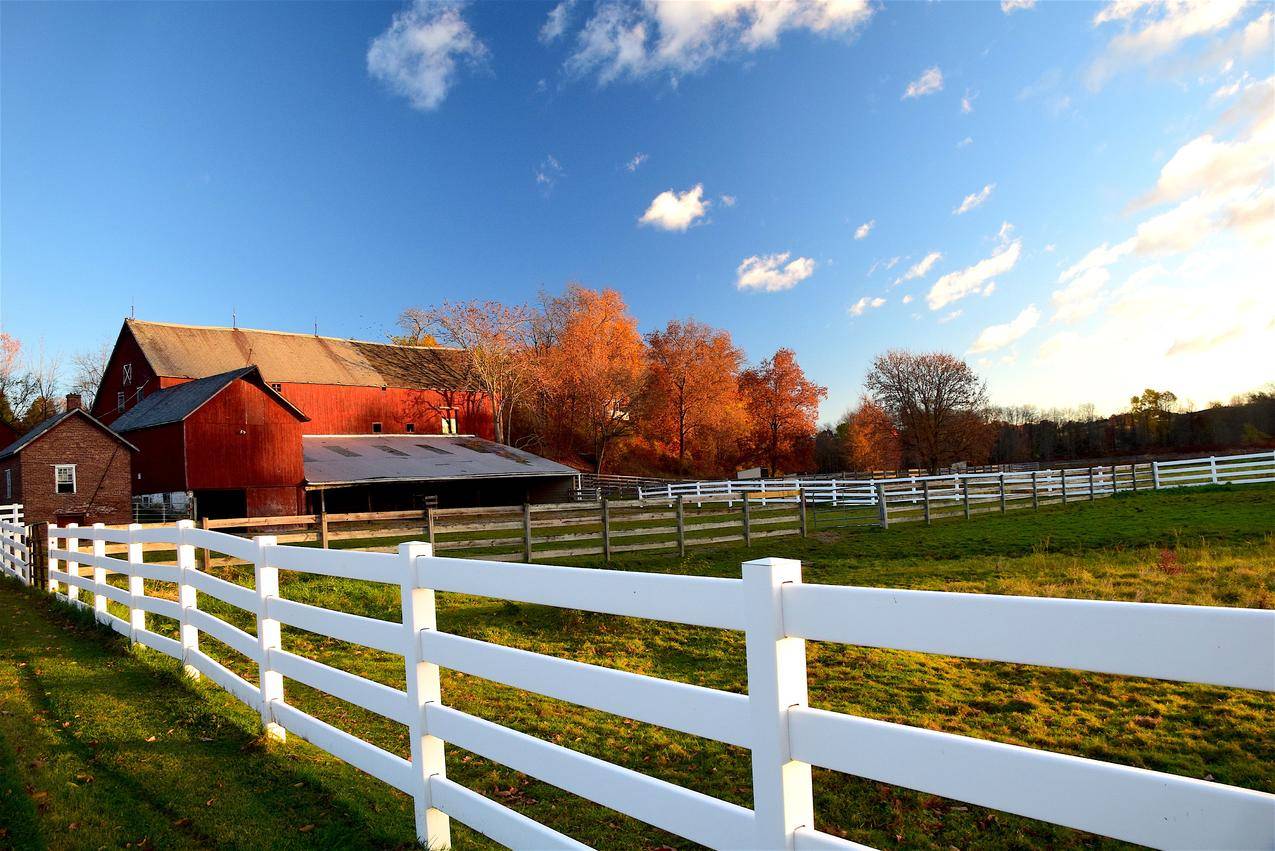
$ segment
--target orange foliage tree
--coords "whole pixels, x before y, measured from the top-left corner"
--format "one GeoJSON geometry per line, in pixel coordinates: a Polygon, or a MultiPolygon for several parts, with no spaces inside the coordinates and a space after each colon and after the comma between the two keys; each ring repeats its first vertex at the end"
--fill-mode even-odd
{"type": "Polygon", "coordinates": [[[774,473],[784,470],[795,470],[810,466],[817,424],[819,402],[827,396],[827,389],[808,380],[790,348],[781,348],[757,367],[746,370],[741,374],[740,387],[745,403],[749,426],[748,435],[752,457],[762,462],[774,473]]]}
{"type": "Polygon", "coordinates": [[[898,433],[888,413],[879,405],[865,396],[856,409],[847,412],[839,424],[837,430],[841,439],[842,463],[846,469],[858,471],[896,470],[901,466],[902,446],[898,433]]]}
{"type": "Polygon", "coordinates": [[[654,331],[647,335],[649,368],[643,432],[676,460],[677,470],[684,473],[694,467],[702,471],[718,471],[733,460],[736,435],[745,425],[738,378],[744,357],[742,351],[733,344],[729,333],[692,320],[670,320],[663,330],[654,331]]]}

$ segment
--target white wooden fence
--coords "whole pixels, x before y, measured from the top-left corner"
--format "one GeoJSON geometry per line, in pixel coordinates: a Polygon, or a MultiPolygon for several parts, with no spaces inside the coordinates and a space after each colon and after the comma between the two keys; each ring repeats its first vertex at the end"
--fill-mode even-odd
{"type": "Polygon", "coordinates": [[[19,504],[0,505],[0,574],[9,575],[29,585],[31,581],[30,564],[30,552],[23,520],[23,506],[19,504]]]}
{"type": "Polygon", "coordinates": [[[451,817],[513,848],[579,848],[581,844],[446,778],[444,748],[451,744],[693,841],[715,848],[816,849],[863,848],[815,828],[812,765],[1145,845],[1167,848],[1275,848],[1275,795],[1201,780],[810,708],[807,704],[806,639],[1275,692],[1275,611],[968,594],[802,584],[799,562],[771,557],[744,563],[741,579],[707,578],[436,557],[424,543],[402,544],[396,555],[280,546],[271,537],[243,538],[195,528],[186,520],[172,528],[51,528],[49,589],[133,640],[181,660],[192,675],[205,675],[260,712],[266,730],[280,739],[291,732],[413,797],[418,838],[432,848],[449,846],[451,817]],[[435,591],[458,593],[745,632],[748,693],[739,694],[615,670],[457,636],[437,628],[435,591]],[[536,738],[448,707],[440,690],[439,667],[752,750],[753,808],[741,807],[536,738]],[[279,570],[385,583],[401,590],[402,622],[389,622],[311,606],[280,596],[279,570]],[[397,690],[280,649],[280,627],[285,624],[404,657],[407,690],[397,690]],[[410,760],[389,752],[303,712],[286,700],[285,680],[295,680],[399,722],[410,730],[410,760]],[[196,568],[195,548],[219,551],[254,565],[255,588],[230,583],[196,568]],[[200,649],[201,633],[213,637],[258,665],[256,682],[241,678],[200,649]],[[197,591],[255,615],[255,636],[197,608],[197,591]],[[177,565],[142,564],[141,546],[154,541],[176,546],[177,565]],[[178,623],[177,641],[147,628],[151,614],[178,623]],[[145,579],[176,586],[175,601],[146,594],[145,579]],[[104,555],[108,541],[127,545],[126,560],[104,555]],[[108,572],[127,576],[127,590],[107,583],[108,572]],[[108,600],[127,608],[127,618],[108,611],[108,600]]]}
{"type": "Polygon", "coordinates": [[[1013,496],[1022,494],[1035,483],[1059,493],[1065,479],[1071,498],[1109,495],[1117,490],[1144,487],[1154,489],[1215,484],[1238,484],[1275,482],[1275,452],[1265,451],[1260,453],[1077,468],[1006,472],[970,473],[878,479],[803,479],[799,478],[676,482],[641,487],[640,496],[644,500],[673,499],[680,495],[690,502],[696,497],[750,493],[761,501],[793,501],[792,490],[800,489],[808,502],[852,506],[878,506],[881,486],[889,492],[908,491],[913,501],[919,500],[924,483],[931,482],[936,491],[947,488],[957,501],[966,482],[972,492],[993,490],[1003,480],[1013,496]],[[785,495],[768,497],[767,493],[779,491],[785,495]]]}

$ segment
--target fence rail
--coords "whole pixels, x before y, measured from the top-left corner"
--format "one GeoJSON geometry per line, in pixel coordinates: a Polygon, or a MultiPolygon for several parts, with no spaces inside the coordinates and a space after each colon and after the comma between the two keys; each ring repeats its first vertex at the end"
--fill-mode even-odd
{"type": "Polygon", "coordinates": [[[739,580],[437,557],[428,543],[403,543],[395,554],[321,550],[282,545],[267,535],[246,540],[183,522],[163,529],[50,528],[48,590],[144,645],[179,659],[192,676],[206,676],[260,712],[266,732],[281,739],[293,733],[414,798],[417,837],[430,848],[449,846],[451,817],[513,848],[580,848],[577,842],[446,778],[444,749],[459,747],[701,844],[717,848],[864,848],[814,828],[812,765],[1150,846],[1166,848],[1275,848],[1275,795],[1223,784],[809,708],[804,641],[830,642],[1275,691],[1275,611],[1022,597],[802,584],[800,562],[772,557],[746,562],[739,580]],[[437,590],[745,632],[747,693],[741,694],[614,670],[457,636],[439,629],[434,605],[437,590]],[[441,667],[751,750],[753,805],[750,810],[449,708],[440,688],[441,667]],[[380,621],[290,601],[280,595],[280,569],[398,586],[402,602],[402,622],[380,621]],[[280,625],[291,625],[396,654],[405,660],[406,689],[394,689],[281,649],[280,625]],[[293,679],[403,724],[409,730],[410,758],[381,749],[288,703],[285,685],[293,679]],[[199,546],[223,550],[254,564],[254,589],[201,572],[194,557],[199,546]],[[257,666],[256,682],[241,677],[200,649],[201,633],[216,639],[257,666]],[[255,618],[255,636],[198,608],[196,590],[213,595],[255,618]],[[141,544],[158,542],[176,548],[176,565],[142,564],[141,544]],[[169,583],[177,602],[148,594],[143,580],[169,583]],[[149,629],[150,616],[172,619],[178,640],[149,629]],[[124,542],[128,559],[105,557],[107,542],[124,542]],[[108,573],[127,577],[127,589],[108,583],[108,573]]]}

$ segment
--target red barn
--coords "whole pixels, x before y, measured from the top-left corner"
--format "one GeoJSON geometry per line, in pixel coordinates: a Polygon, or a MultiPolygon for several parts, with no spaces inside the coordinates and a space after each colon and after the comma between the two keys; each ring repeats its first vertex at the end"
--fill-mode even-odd
{"type": "Polygon", "coordinates": [[[462,351],[440,347],[402,346],[283,332],[156,323],[130,319],[124,322],[95,399],[93,414],[108,425],[149,395],[185,382],[226,373],[247,366],[257,366],[264,381],[309,418],[303,425],[303,434],[365,434],[376,433],[469,434],[490,438],[493,431],[489,397],[465,387],[462,351]]]}
{"type": "Polygon", "coordinates": [[[177,384],[145,396],[112,422],[112,428],[141,450],[134,464],[134,491],[138,493],[193,492],[204,516],[260,516],[301,513],[305,510],[304,471],[300,449],[302,429],[309,418],[263,381],[258,367],[250,366],[177,384]]]}

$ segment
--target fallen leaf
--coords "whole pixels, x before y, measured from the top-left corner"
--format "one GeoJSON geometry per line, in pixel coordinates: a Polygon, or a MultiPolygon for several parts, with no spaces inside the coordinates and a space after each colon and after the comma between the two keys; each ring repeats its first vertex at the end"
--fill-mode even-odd
{"type": "Polygon", "coordinates": [[[306,833],[310,832],[315,829],[315,824],[307,824],[302,826],[298,830],[302,833],[306,833]]]}

